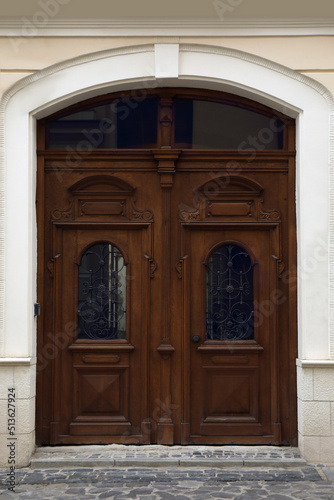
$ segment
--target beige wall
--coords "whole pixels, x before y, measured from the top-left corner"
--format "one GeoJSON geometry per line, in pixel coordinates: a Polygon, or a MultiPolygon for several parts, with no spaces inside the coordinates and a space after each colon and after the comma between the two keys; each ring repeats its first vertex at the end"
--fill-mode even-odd
{"type": "MultiPolygon", "coordinates": [[[[85,2],[81,0],[58,0],[58,17],[73,18],[81,17],[90,19],[95,17],[102,18],[144,18],[150,17],[189,18],[209,18],[217,16],[214,2],[210,0],[173,0],[166,2],[159,0],[128,0],[121,2],[106,0],[96,0],[92,2],[85,2]]],[[[245,17],[252,18],[311,18],[327,18],[334,15],[333,0],[319,0],[312,2],[301,0],[281,0],[277,2],[265,0],[234,0],[234,2],[226,2],[227,7],[226,12],[229,17],[236,19],[245,17]]],[[[47,0],[24,0],[6,1],[2,0],[1,5],[1,16],[32,16],[41,9],[41,4],[47,4],[47,0]]],[[[219,5],[225,5],[221,1],[219,5]]]]}
{"type": "Polygon", "coordinates": [[[18,80],[36,71],[56,63],[84,54],[118,47],[158,42],[191,43],[198,43],[232,48],[250,53],[271,60],[305,74],[322,83],[334,94],[334,37],[326,36],[293,36],[259,37],[139,37],[32,37],[13,38],[9,37],[0,37],[0,94],[18,80]]]}
{"type": "MultiPolygon", "coordinates": [[[[0,93],[22,78],[50,65],[87,53],[124,46],[161,42],[197,43],[233,48],[257,55],[284,65],[309,76],[322,83],[334,94],[334,37],[324,36],[273,36],[269,37],[177,37],[171,38],[137,37],[43,37],[15,39],[0,36],[0,93]]],[[[300,248],[304,256],[313,258],[311,236],[324,228],[327,232],[326,209],[328,153],[326,148],[328,120],[327,103],[318,94],[305,103],[309,96],[310,84],[296,88],[296,81],[289,74],[272,76],[268,68],[263,72],[261,67],[261,86],[253,83],[258,77],[248,79],[246,71],[241,72],[240,85],[251,88],[260,88],[263,95],[275,95],[280,102],[294,102],[297,108],[306,109],[312,123],[318,123],[314,131],[308,121],[304,131],[313,135],[303,140],[303,188],[298,215],[309,213],[310,208],[308,193],[312,193],[321,216],[317,221],[316,231],[312,225],[312,218],[305,217],[306,222],[302,226],[300,248]],[[314,176],[314,163],[319,160],[319,174],[314,176]],[[322,105],[327,111],[319,126],[319,116],[323,117],[322,105]],[[314,151],[313,143],[319,144],[319,151],[314,151]]],[[[333,362],[328,361],[325,368],[319,368],[316,360],[314,368],[298,366],[299,444],[303,454],[310,462],[333,464],[334,426],[333,362]]],[[[32,89],[26,88],[26,101],[22,100],[23,91],[13,98],[6,131],[10,147],[6,150],[8,165],[18,166],[21,176],[13,169],[8,168],[6,176],[12,175],[9,186],[14,186],[17,194],[17,177],[20,178],[24,206],[29,207],[25,215],[15,218],[17,212],[14,197],[8,194],[6,199],[12,219],[8,219],[8,227],[17,227],[10,222],[18,220],[24,229],[21,233],[28,239],[25,229],[34,227],[35,221],[31,222],[30,214],[31,191],[26,180],[32,169],[29,159],[31,139],[27,120],[28,112],[39,107],[50,90],[55,89],[53,76],[49,76],[49,87],[44,87],[46,76],[32,89]],[[17,130],[22,131],[20,147],[17,151],[17,130]]],[[[14,360],[8,367],[3,363],[1,378],[4,383],[0,387],[13,383],[19,388],[18,401],[20,444],[18,450],[18,465],[27,465],[34,446],[35,366],[26,361],[26,365],[17,367],[14,360]]],[[[217,63],[214,54],[191,54],[190,62],[197,67],[185,66],[190,73],[180,73],[184,75],[197,75],[198,65],[214,69],[213,73],[204,73],[205,77],[215,79],[219,72],[214,64],[221,64],[220,69],[225,68],[225,73],[220,78],[226,81],[233,70],[229,65],[229,58],[224,56],[223,63],[217,63]]],[[[31,277],[26,260],[21,262],[22,274],[16,260],[6,270],[22,283],[23,274],[27,284],[31,277]]],[[[316,340],[306,320],[302,316],[303,342],[309,344],[317,353],[316,344],[319,340],[319,324],[316,340]]],[[[0,390],[0,450],[6,449],[7,434],[1,434],[6,424],[2,417],[6,394],[0,390]]],[[[72,92],[73,75],[63,70],[62,92],[72,92]]],[[[309,299],[311,289],[305,279],[301,295],[310,308],[315,307],[309,299]]],[[[105,76],[112,79],[119,68],[119,64],[106,75],[107,64],[102,64],[97,77],[105,76]]],[[[140,71],[150,59],[151,53],[138,64],[138,76],[144,75],[140,71]]],[[[124,60],[120,78],[127,79],[128,62],[124,60]]],[[[31,297],[24,296],[22,303],[31,305],[31,297]]],[[[24,255],[30,255],[31,247],[26,243],[24,255]]],[[[89,71],[82,69],[82,74],[86,75],[85,86],[89,78],[89,71]]],[[[83,84],[81,79],[73,87],[80,90],[83,84]]],[[[9,280],[9,291],[18,288],[9,280]]],[[[327,262],[321,264],[327,277],[327,262]]],[[[0,462],[6,459],[6,454],[0,452],[0,462]]],[[[327,336],[327,330],[320,325],[320,330],[327,336]]],[[[324,290],[327,282],[320,280],[324,290]]],[[[12,319],[13,331],[17,328],[12,319]]],[[[327,236],[320,232],[325,242],[327,236]]],[[[27,344],[28,338],[24,337],[23,341],[27,344]]],[[[319,301],[326,305],[321,296],[319,301]]],[[[79,80],[81,72],[75,76],[79,80]]],[[[7,239],[15,237],[7,234],[7,239]]],[[[15,248],[13,243],[7,248],[15,248]]],[[[326,317],[321,320],[326,324],[326,317]]]]}

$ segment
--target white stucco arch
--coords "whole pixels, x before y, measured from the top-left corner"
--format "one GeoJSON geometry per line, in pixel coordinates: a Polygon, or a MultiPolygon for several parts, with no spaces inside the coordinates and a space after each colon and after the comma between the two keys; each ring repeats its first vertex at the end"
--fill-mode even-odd
{"type": "Polygon", "coordinates": [[[329,264],[334,263],[333,227],[334,223],[334,183],[331,179],[334,159],[334,99],[324,86],[311,79],[275,63],[236,50],[200,45],[180,45],[172,43],[130,47],[86,55],[42,70],[18,82],[4,94],[0,103],[0,217],[2,224],[0,232],[0,351],[3,363],[35,365],[36,356],[36,331],[32,305],[36,299],[36,240],[35,187],[36,183],[35,124],[37,119],[76,102],[99,94],[125,89],[161,86],[189,86],[226,91],[241,95],[265,104],[295,118],[297,122],[297,187],[296,191],[299,280],[298,289],[298,323],[299,357],[304,360],[321,360],[331,366],[330,358],[334,358],[334,335],[330,320],[334,304],[333,287],[334,275],[329,270],[329,264]]]}

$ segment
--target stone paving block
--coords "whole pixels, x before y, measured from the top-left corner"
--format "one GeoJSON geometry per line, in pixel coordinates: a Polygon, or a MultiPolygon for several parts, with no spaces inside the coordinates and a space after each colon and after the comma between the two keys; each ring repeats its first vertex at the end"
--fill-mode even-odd
{"type": "Polygon", "coordinates": [[[211,459],[190,459],[188,460],[184,459],[180,459],[180,466],[185,467],[191,466],[192,467],[215,467],[222,468],[239,467],[243,467],[243,459],[222,459],[218,460],[209,458],[211,459]]]}
{"type": "Polygon", "coordinates": [[[179,464],[179,460],[177,459],[165,459],[161,460],[157,459],[151,459],[147,460],[139,459],[126,459],[124,460],[120,459],[116,459],[115,461],[115,465],[121,467],[130,467],[132,466],[139,465],[147,467],[161,467],[178,466],[179,464]]]}
{"type": "Polygon", "coordinates": [[[293,459],[289,460],[279,458],[275,459],[245,459],[243,462],[244,466],[249,467],[267,467],[265,468],[272,467],[300,467],[307,464],[306,460],[300,459],[293,459]]]}
{"type": "Polygon", "coordinates": [[[322,467],[322,469],[328,480],[333,481],[334,481],[334,467],[322,467]]]}
{"type": "Polygon", "coordinates": [[[111,459],[106,460],[102,459],[93,459],[95,460],[87,459],[84,460],[80,459],[76,459],[48,458],[47,460],[43,460],[43,458],[38,459],[32,458],[30,466],[33,470],[34,469],[55,468],[78,467],[82,468],[95,466],[96,467],[112,467],[115,465],[115,461],[111,459]]]}

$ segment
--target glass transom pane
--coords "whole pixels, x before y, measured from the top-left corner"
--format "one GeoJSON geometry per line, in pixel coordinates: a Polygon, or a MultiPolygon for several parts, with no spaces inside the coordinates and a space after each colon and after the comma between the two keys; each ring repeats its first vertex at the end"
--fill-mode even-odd
{"type": "Polygon", "coordinates": [[[239,246],[232,244],[227,244],[220,247],[210,256],[206,270],[206,338],[212,340],[240,340],[253,339],[254,335],[254,311],[253,288],[253,266],[250,257],[246,251],[239,246]]]}
{"type": "Polygon", "coordinates": [[[48,122],[48,137],[47,144],[49,149],[66,149],[70,151],[74,150],[79,154],[87,154],[93,149],[149,148],[157,147],[157,118],[158,106],[156,98],[146,98],[141,101],[131,99],[120,101],[116,101],[84,110],[48,122]]]}
{"type": "Polygon", "coordinates": [[[108,243],[99,243],[92,246],[83,254],[79,268],[78,287],[78,339],[118,339],[126,337],[126,268],[122,254],[117,248],[108,243]]]}
{"type": "Polygon", "coordinates": [[[283,149],[284,123],[274,116],[269,116],[235,105],[196,99],[178,99],[175,103],[175,146],[181,148],[204,149],[232,149],[244,152],[251,150],[283,149]]]}

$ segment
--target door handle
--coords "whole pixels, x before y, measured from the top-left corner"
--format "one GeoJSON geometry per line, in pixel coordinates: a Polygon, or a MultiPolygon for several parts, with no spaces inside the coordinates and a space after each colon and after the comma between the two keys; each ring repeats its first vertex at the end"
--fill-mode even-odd
{"type": "Polygon", "coordinates": [[[198,343],[201,339],[202,338],[198,335],[194,335],[192,336],[192,340],[194,343],[198,343]]]}

